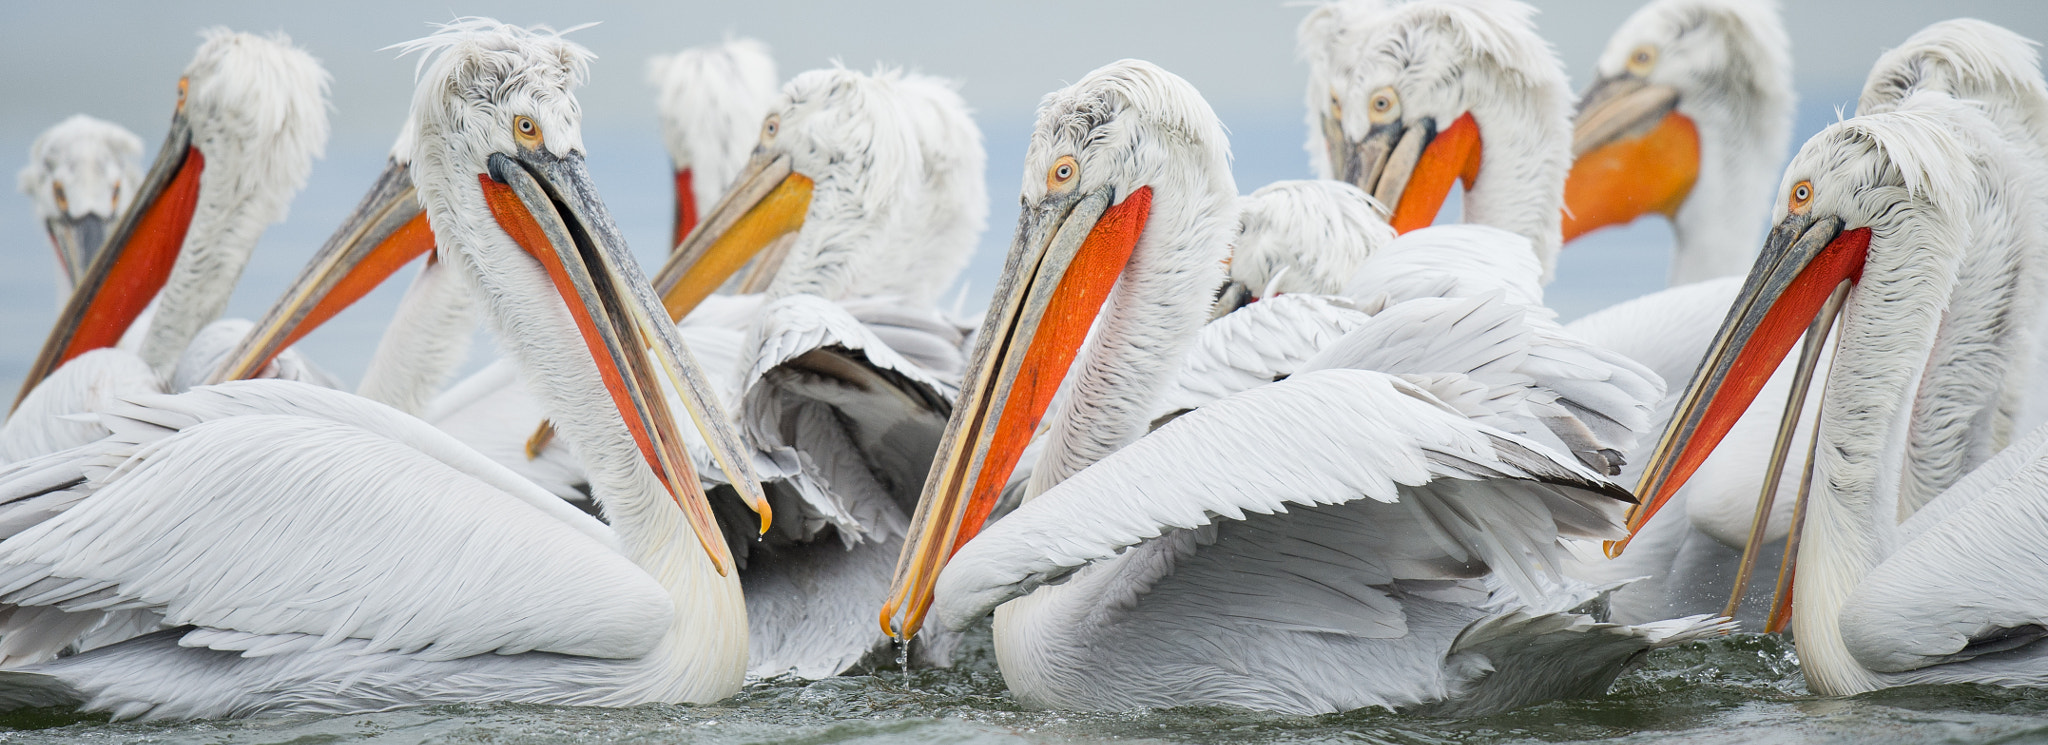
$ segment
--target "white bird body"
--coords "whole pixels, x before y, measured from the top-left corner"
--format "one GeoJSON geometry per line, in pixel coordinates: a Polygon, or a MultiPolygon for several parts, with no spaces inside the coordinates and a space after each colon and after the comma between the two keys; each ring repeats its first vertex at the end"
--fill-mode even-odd
{"type": "Polygon", "coordinates": [[[68,118],[40,134],[30,147],[29,161],[17,177],[20,190],[30,198],[58,253],[58,302],[61,307],[84,268],[104,242],[106,227],[126,212],[143,178],[139,162],[143,143],[134,134],[116,124],[80,114],[68,118]]]}
{"type": "MultiPolygon", "coordinates": [[[[1751,315],[1850,280],[1821,409],[1814,480],[1799,553],[1791,624],[1809,687],[1827,696],[1916,683],[2048,684],[2048,661],[2036,645],[2048,600],[2033,572],[2015,571],[2048,549],[2041,539],[2041,434],[1998,454],[2000,428],[1981,423],[1998,417],[2007,401],[2008,367],[2032,360],[2031,335],[2003,316],[2029,289],[2045,199],[2000,130],[1976,108],[1934,92],[1910,95],[1892,112],[1862,116],[1831,126],[1806,144],[1786,171],[1774,238],[1765,250],[1775,262],[1752,279],[1737,312],[1751,315]],[[1809,268],[1813,278],[1786,285],[1780,275],[1809,268]]],[[[1719,363],[1696,381],[1707,407],[1741,404],[1741,388],[1725,385],[1739,371],[1719,363]]],[[[1704,441],[1691,429],[1675,428],[1668,435],[1681,455],[1696,453],[1704,441]]],[[[1731,331],[1717,338],[1716,350],[1748,347],[1764,335],[1731,331]]],[[[1657,483],[1646,497],[1668,493],[1669,483],[1657,483]]]]}
{"type": "MultiPolygon", "coordinates": [[[[1618,488],[1546,447],[1473,420],[1463,408],[1503,404],[1480,380],[1507,381],[1532,337],[1498,292],[1479,298],[1417,300],[1382,309],[1281,380],[1227,395],[1148,432],[1198,336],[1265,314],[1311,310],[1319,299],[1284,295],[1201,326],[1231,228],[1233,195],[1222,127],[1187,83],[1147,63],[1124,60],[1046,98],[1025,171],[1048,174],[1042,186],[1028,179],[1013,269],[1062,260],[1028,253],[1043,235],[1067,236],[1098,220],[1071,263],[1096,266],[1089,252],[1140,208],[1128,258],[1096,321],[1060,388],[1022,506],[967,540],[936,578],[935,618],[956,629],[994,609],[996,655],[1012,692],[1032,706],[1105,710],[1218,704],[1313,714],[1368,706],[1421,707],[1452,713],[1500,710],[1547,698],[1597,693],[1640,651],[1723,629],[1699,617],[1651,627],[1619,627],[1566,611],[1608,589],[1561,585],[1545,568],[1559,535],[1597,535],[1613,529],[1618,488]],[[1444,373],[1449,359],[1464,360],[1471,375],[1422,376],[1346,368],[1349,364],[1417,365],[1444,373]],[[1064,222],[1057,205],[1078,203],[1064,222]]],[[[992,442],[958,416],[947,440],[961,453],[998,452],[1037,427],[1015,414],[1042,339],[1071,327],[1002,327],[1036,290],[991,312],[969,379],[1014,397],[1005,403],[963,395],[961,405],[1004,411],[992,442]],[[991,333],[1034,339],[1022,363],[992,351],[991,333]]],[[[958,462],[944,449],[920,510],[897,588],[917,587],[934,531],[975,522],[931,512],[958,462]]],[[[1075,278],[1018,271],[1002,288],[1066,285],[1075,278]]],[[[1654,399],[1656,386],[1625,368],[1601,371],[1634,380],[1654,399]]],[[[922,616],[914,595],[902,595],[905,623],[922,616]]],[[[1534,266],[1537,254],[1518,238],[1515,247],[1534,266]]],[[[1087,322],[1047,312],[1045,324],[1087,322]]]]}
{"type": "Polygon", "coordinates": [[[592,355],[639,354],[644,342],[583,337],[578,326],[614,333],[663,327],[642,320],[659,305],[635,272],[583,170],[579,118],[571,90],[584,76],[589,53],[555,35],[466,18],[406,47],[427,54],[413,108],[423,146],[412,170],[443,261],[462,271],[527,380],[579,454],[612,523],[599,523],[430,426],[366,399],[290,382],[248,381],[135,400],[100,416],[115,435],[98,443],[14,465],[0,475],[11,532],[0,544],[10,607],[154,612],[179,628],[25,668],[0,680],[11,703],[71,703],[125,718],[219,717],[281,712],[348,712],[436,702],[497,701],[598,705],[717,700],[738,689],[745,667],[745,616],[738,584],[693,526],[714,524],[689,472],[641,437],[672,443],[673,425],[646,410],[649,361],[616,364],[592,355]],[[588,310],[601,299],[555,271],[605,289],[626,282],[626,316],[588,310]],[[648,434],[635,434],[619,416],[642,415],[648,434]],[[579,222],[577,246],[561,243],[570,232],[561,221],[579,222]],[[564,254],[602,263],[570,266],[564,254]]]}

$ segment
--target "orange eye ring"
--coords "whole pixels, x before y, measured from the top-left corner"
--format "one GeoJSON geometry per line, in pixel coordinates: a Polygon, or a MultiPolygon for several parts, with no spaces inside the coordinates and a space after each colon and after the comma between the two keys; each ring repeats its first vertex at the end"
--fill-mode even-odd
{"type": "Polygon", "coordinates": [[[1810,180],[1801,180],[1792,188],[1788,202],[1788,210],[1795,214],[1805,214],[1810,208],[1814,194],[1814,190],[1810,180]]]}
{"type": "Polygon", "coordinates": [[[1401,101],[1397,93],[1390,87],[1384,87],[1374,92],[1368,100],[1367,105],[1368,121],[1374,124],[1384,124],[1398,119],[1401,115],[1401,101]]]}
{"type": "Polygon", "coordinates": [[[60,212],[68,211],[68,200],[65,190],[61,181],[53,181],[52,186],[54,202],[60,212]]]}
{"type": "Polygon", "coordinates": [[[1049,191],[1060,191],[1070,188],[1077,182],[1079,169],[1078,161],[1072,155],[1063,155],[1047,171],[1047,186],[1049,191]]]}
{"type": "Polygon", "coordinates": [[[542,128],[531,118],[524,115],[519,115],[514,117],[514,136],[520,145],[530,148],[538,148],[543,140],[542,128]]]}
{"type": "Polygon", "coordinates": [[[1658,50],[1654,46],[1646,44],[1638,47],[1632,51],[1625,65],[1628,72],[1639,77],[1645,76],[1655,67],[1658,57],[1658,50]]]}
{"type": "Polygon", "coordinates": [[[189,89],[189,77],[181,77],[178,83],[178,95],[176,107],[177,111],[181,112],[186,102],[189,89]]]}

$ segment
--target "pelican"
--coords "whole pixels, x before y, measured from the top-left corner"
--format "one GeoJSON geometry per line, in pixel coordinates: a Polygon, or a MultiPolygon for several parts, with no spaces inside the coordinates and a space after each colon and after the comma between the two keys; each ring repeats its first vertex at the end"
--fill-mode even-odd
{"type": "MultiPolygon", "coordinates": [[[[2048,193],[2048,84],[2044,84],[2035,43],[2005,28],[1974,19],[1958,19],[1934,23],[1911,36],[1900,46],[1883,54],[1868,75],[1857,109],[1859,115],[1893,110],[1910,95],[1919,91],[1936,91],[1983,106],[1984,113],[1998,126],[2023,163],[2033,164],[2028,173],[2043,181],[2042,189],[2048,193]]],[[[2009,433],[2028,433],[2048,420],[2048,396],[2042,393],[2043,372],[2048,370],[2048,359],[2038,356],[2027,364],[2008,368],[2015,381],[2006,387],[2008,395],[2025,399],[2005,402],[1998,415],[1999,441],[2011,439],[2009,433]]],[[[2031,320],[2021,328],[2043,328],[2048,320],[2039,301],[2031,302],[2031,320]]],[[[2039,298],[2041,277],[2036,277],[2025,298],[2039,298]]],[[[1901,504],[1902,516],[1919,507],[1911,500],[1901,504]]],[[[2036,346],[2047,356],[2048,346],[2036,346]]],[[[2035,250],[2048,250],[2048,241],[2035,250]]]]}
{"type": "MultiPolygon", "coordinates": [[[[906,638],[920,628],[928,609],[955,629],[994,609],[996,654],[1009,688],[1029,706],[1090,709],[1222,704],[1310,714],[1377,705],[1461,713],[1499,710],[1546,698],[1596,693],[1642,650],[1722,629],[1719,623],[1691,618],[1652,627],[1621,627],[1565,611],[1590,596],[1555,590],[1542,565],[1558,536],[1610,531],[1625,492],[1546,448],[1454,413],[1446,383],[1358,369],[1316,369],[1212,403],[1147,433],[1152,405],[1205,319],[1226,246],[1235,195],[1221,123],[1188,83],[1149,63],[1127,60],[1105,66],[1044,100],[1027,160],[1022,217],[995,308],[985,317],[963,394],[927,483],[883,620],[906,638]],[[1047,422],[1047,440],[1023,506],[983,531],[980,522],[1058,387],[1068,391],[1047,422]]],[[[1380,315],[1498,329],[1520,311],[1482,300],[1439,300],[1384,310],[1380,315]]],[[[1370,358],[1379,346],[1364,339],[1348,353],[1370,358]]]]}
{"type": "Polygon", "coordinates": [[[1220,316],[1249,302],[1284,293],[1338,294],[1377,248],[1394,239],[1384,208],[1354,186],[1342,182],[1320,179],[1278,181],[1239,198],[1237,239],[1230,245],[1229,280],[1216,309],[1220,316]]]}
{"type": "Polygon", "coordinates": [[[0,459],[17,459],[95,440],[107,434],[97,424],[62,419],[67,415],[93,410],[125,393],[163,390],[203,326],[218,316],[264,227],[282,218],[288,200],[303,184],[326,139],[326,74],[313,58],[281,36],[267,37],[210,29],[178,84],[178,102],[166,140],[148,174],[130,185],[132,205],[108,231],[107,247],[94,257],[59,316],[0,436],[0,459]],[[111,349],[154,299],[155,310],[135,352],[111,349]]]}
{"type": "Polygon", "coordinates": [[[152,610],[177,628],[0,675],[12,704],[74,705],[128,719],[206,718],[271,713],[365,711],[439,702],[500,701],[604,706],[717,700],[738,690],[745,666],[745,618],[737,579],[663,397],[658,368],[694,408],[705,438],[723,453],[737,443],[646,281],[637,271],[585,169],[579,111],[572,89],[583,79],[590,54],[552,32],[463,18],[404,48],[425,55],[412,111],[421,145],[411,170],[442,261],[458,267],[506,346],[584,460],[611,525],[590,519],[428,426],[377,403],[291,381],[245,381],[135,399],[102,415],[118,434],[103,441],[11,467],[0,478],[12,529],[0,545],[9,610],[152,610]]]}
{"type": "Polygon", "coordinates": [[[676,205],[671,247],[680,245],[698,221],[699,205],[715,205],[740,173],[755,143],[757,130],[779,91],[776,65],[766,45],[752,39],[728,39],[720,44],[689,49],[649,59],[647,77],[656,90],[664,143],[669,153],[674,171],[676,205]]]}
{"type": "Polygon", "coordinates": [[[1656,0],[1635,11],[1613,35],[1596,65],[1597,79],[1581,97],[1572,141],[1573,165],[1565,187],[1566,212],[1562,233],[1567,242],[1590,231],[1657,213],[1671,221],[1673,237],[1669,277],[1671,286],[1746,273],[1768,222],[1769,197],[1789,142],[1795,103],[1788,40],[1773,0],[1656,0]]]}
{"type": "MultiPolygon", "coordinates": [[[[1558,241],[1572,141],[1566,81],[1560,64],[1532,28],[1530,7],[1516,3],[1444,0],[1380,8],[1362,2],[1320,13],[1344,18],[1346,47],[1324,51],[1330,71],[1322,97],[1310,103],[1329,133],[1325,150],[1347,180],[1371,189],[1378,200],[1394,206],[1393,226],[1404,233],[1429,224],[1457,179],[1470,185],[1464,196],[1464,221],[1497,227],[1528,238],[1543,265],[1536,279],[1545,280],[1558,241]]],[[[1775,396],[1743,420],[1747,446],[1718,455],[1684,499],[1697,524],[1666,526],[1638,537],[1656,547],[1632,552],[1626,562],[1593,562],[1571,569],[1580,578],[1603,583],[1648,575],[1656,579],[1627,586],[1614,595],[1614,619],[1633,622],[1728,610],[1725,602],[1749,534],[1755,500],[1762,488],[1770,440],[1794,375],[1787,364],[1775,396]]],[[[1638,360],[1664,380],[1684,379],[1697,365],[1739,283],[1725,280],[1683,286],[1569,323],[1565,329],[1590,344],[1638,360]]],[[[1740,620],[1764,620],[1768,593],[1750,592],[1734,614],[1740,620]]],[[[1774,512],[1771,524],[1781,537],[1789,517],[1789,504],[1774,512]]],[[[1640,471],[1639,461],[1621,472],[1628,479],[1640,471]]],[[[1752,575],[1750,588],[1771,579],[1752,575]]],[[[1796,486],[1796,473],[1780,479],[1796,486]]],[[[1495,263],[1473,266],[1497,272],[1495,263]]],[[[1675,401],[1660,405],[1660,417],[1675,401]]]]}
{"type": "MultiPolygon", "coordinates": [[[[408,170],[413,151],[412,132],[404,130],[392,148],[386,167],[360,205],[314,256],[288,290],[212,375],[211,383],[254,377],[291,345],[360,298],[419,255],[431,255],[432,234],[419,207],[408,170]]],[[[750,40],[733,40],[717,46],[692,49],[649,61],[649,78],[657,87],[664,139],[677,170],[677,243],[695,221],[696,204],[713,204],[753,147],[755,130],[776,90],[774,64],[763,44],[750,40]]],[[[467,355],[471,329],[476,325],[474,302],[466,296],[465,281],[431,258],[416,274],[370,360],[356,393],[415,415],[425,415],[467,355]]],[[[507,385],[515,377],[509,367],[494,372],[490,380],[507,385]]],[[[480,427],[519,426],[497,416],[478,423],[480,427]]]]}
{"type": "MultiPolygon", "coordinates": [[[[889,641],[872,623],[871,610],[887,589],[890,567],[946,419],[964,358],[964,332],[935,308],[935,301],[964,266],[986,220],[985,158],[979,131],[950,82],[888,70],[870,75],[835,68],[805,72],[790,81],[768,115],[746,170],[656,277],[655,284],[693,339],[717,333],[691,313],[712,291],[752,260],[740,289],[760,294],[703,308],[738,321],[745,330],[731,334],[735,406],[773,505],[786,519],[760,543],[740,544],[752,635],[752,674],[822,677],[840,673],[889,641]]],[[[952,638],[921,648],[921,659],[944,665],[952,638]]]]}
{"type": "MultiPolygon", "coordinates": [[[[1734,498],[1750,479],[1730,464],[1755,464],[1775,438],[1765,417],[1745,415],[1700,470],[1664,508],[1683,507],[1692,528],[1714,539],[1710,544],[1672,520],[1644,523],[1657,507],[1638,512],[1633,544],[1652,543],[1648,551],[1633,549],[1587,575],[1594,578],[1651,573],[1673,560],[1659,557],[1679,551],[1678,568],[1690,570],[1666,575],[1617,593],[1617,610],[1647,614],[1694,607],[1711,596],[1701,589],[1727,585],[1741,557],[1735,552],[1756,511],[1734,498]],[[1661,590],[1667,594],[1668,604],[1642,607],[1640,593],[1661,590]],[[1687,493],[1725,495],[1709,499],[1690,498],[1687,493]]],[[[1926,91],[1973,100],[2000,126],[2019,163],[2040,163],[2042,111],[2048,111],[2048,93],[2030,42],[2009,31],[1980,21],[1960,20],[1934,24],[1882,56],[1870,74],[1859,104],[1859,114],[1894,110],[1912,93],[1926,91]]],[[[2008,380],[1998,388],[2004,399],[1982,416],[1965,416],[1952,400],[1975,400],[1981,381],[1969,375],[1932,378],[1929,386],[1946,385],[1957,389],[1924,394],[1925,405],[1950,414],[1940,425],[1929,424],[1922,436],[1937,440],[1960,437],[1980,438],[1986,449],[1958,458],[1931,457],[1909,459],[1903,474],[1914,486],[1904,489],[1897,509],[1902,520],[1955,478],[2007,444],[2013,432],[2037,426],[2042,416],[2038,382],[2043,365],[2039,351],[2034,357],[1999,365],[2008,380]]],[[[1680,334],[1690,338],[1713,323],[1704,309],[1674,322],[1646,324],[1631,303],[1573,323],[1573,329],[1627,350],[1634,341],[1680,334]]],[[[2009,317],[2039,318],[2040,263],[2026,263],[2016,291],[1997,286],[1989,296],[1960,296],[1958,306],[2009,317]]],[[[1792,501],[1776,502],[1759,542],[1759,553],[1781,555],[1792,521],[1792,501]]],[[[1786,400],[1794,365],[1788,360],[1755,399],[1772,404],[1786,400]]],[[[1821,399],[1809,395],[1792,442],[1808,442],[1821,399]]],[[[1734,294],[1734,284],[1717,280],[1664,293],[1734,294]]],[[[1746,596],[1759,600],[1775,590],[1767,575],[1753,575],[1746,596]]],[[[1789,471],[1777,489],[1782,495],[1796,492],[1802,474],[1789,471]]],[[[1668,368],[1697,367],[1698,354],[1667,362],[1668,368]]],[[[1829,358],[1822,356],[1813,371],[1825,380],[1829,358]]],[[[2035,165],[2022,173],[2039,181],[2043,172],[2035,165]]],[[[1746,601],[1746,617],[1766,609],[1746,601]]],[[[2015,327],[2024,334],[2034,324],[2020,323],[2015,327]]],[[[1991,267],[1982,271],[2007,271],[2011,267],[1991,267]]],[[[2048,184],[2029,187],[2048,193],[2048,184]]],[[[2019,345],[2039,350],[2029,339],[2019,345]]]]}
{"type": "Polygon", "coordinates": [[[1909,95],[1891,112],[1863,115],[1831,126],[1804,144],[1783,176],[1774,231],[1665,436],[1641,490],[1651,508],[1666,499],[1724,434],[1730,412],[1748,405],[1760,375],[1785,357],[1800,326],[1836,320],[1839,349],[1826,379],[1817,436],[1809,445],[1814,473],[1798,550],[1791,622],[1808,687],[1821,695],[1848,695],[1890,686],[1925,683],[2048,684],[2048,663],[2038,642],[2048,599],[2035,566],[2044,551],[2042,486],[2048,431],[2039,431],[1997,455],[1993,427],[1955,427],[1955,421],[1991,417],[2010,382],[2002,367],[2030,362],[2034,340],[2002,311],[2028,289],[2044,200],[2024,160],[1980,110],[1934,90],[1909,95]],[[1901,522],[1901,506],[1917,500],[1925,504],[1901,522]]]}
{"type": "Polygon", "coordinates": [[[78,113],[45,131],[30,145],[28,165],[19,173],[19,189],[30,197],[56,251],[59,276],[57,296],[61,305],[104,241],[107,226],[126,211],[143,179],[139,163],[142,143],[132,132],[112,123],[78,113]]]}

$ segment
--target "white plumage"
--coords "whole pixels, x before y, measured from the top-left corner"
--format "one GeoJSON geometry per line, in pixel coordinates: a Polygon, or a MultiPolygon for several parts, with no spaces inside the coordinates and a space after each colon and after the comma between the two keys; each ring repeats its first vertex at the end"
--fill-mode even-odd
{"type": "MultiPolygon", "coordinates": [[[[178,117],[190,128],[189,144],[204,160],[191,222],[168,280],[152,307],[136,323],[144,326],[137,350],[109,349],[75,358],[40,382],[0,430],[0,458],[17,459],[83,443],[107,434],[90,422],[60,421],[67,415],[88,412],[124,393],[182,390],[166,386],[204,376],[207,371],[179,367],[181,360],[224,355],[237,339],[229,335],[201,332],[220,312],[263,227],[283,218],[285,205],[303,182],[326,137],[326,74],[313,58],[281,36],[267,38],[215,29],[207,32],[184,77],[178,117]],[[139,358],[140,365],[113,359],[117,354],[139,358]]],[[[293,355],[268,371],[326,379],[293,355]]],[[[175,131],[170,146],[187,146],[175,131]]],[[[141,189],[141,177],[135,177],[130,189],[141,189]]]]}
{"type": "MultiPolygon", "coordinates": [[[[580,705],[716,700],[737,689],[745,667],[744,612],[736,579],[721,576],[685,518],[683,504],[702,498],[663,481],[619,415],[629,410],[603,380],[592,354],[640,354],[639,345],[585,343],[573,318],[598,298],[553,283],[541,262],[585,250],[599,290],[624,282],[628,307],[585,319],[615,331],[660,310],[630,262],[585,174],[574,87],[584,76],[589,53],[555,35],[466,18],[406,47],[426,54],[414,108],[423,154],[412,167],[443,261],[461,269],[526,376],[579,454],[612,524],[602,525],[426,424],[364,399],[290,382],[252,381],[198,389],[176,397],[141,397],[100,416],[114,437],[0,471],[8,538],[0,543],[7,603],[16,608],[153,611],[179,628],[34,666],[0,680],[11,703],[74,704],[128,718],[220,717],[269,712],[344,712],[435,702],[512,701],[580,705]],[[507,169],[549,180],[556,208],[532,219],[575,220],[581,246],[522,246],[492,217],[484,185],[507,169]]],[[[614,370],[645,401],[645,361],[614,370]]]]}
{"type": "MultiPolygon", "coordinates": [[[[1046,98],[1026,166],[1025,211],[1005,289],[1072,280],[1030,269],[1036,236],[1088,227],[1061,219],[1057,205],[1114,191],[1126,209],[1145,193],[1142,233],[1087,339],[1045,422],[1045,441],[1022,506],[965,543],[937,579],[935,618],[957,628],[994,609],[997,658],[1012,692],[1033,706],[1092,709],[1222,704],[1312,714],[1367,706],[1422,707],[1445,713],[1495,711],[1549,698],[1599,692],[1640,651],[1723,630],[1700,617],[1649,627],[1608,625],[1567,611],[1604,590],[1569,584],[1553,574],[1560,536],[1592,537],[1615,530],[1621,489],[1548,448],[1470,418],[1502,400],[1488,388],[1541,368],[1522,319],[1546,313],[1504,305],[1499,296],[1408,301],[1364,318],[1306,362],[1283,352],[1258,360],[1216,360],[1210,369],[1236,368],[1245,391],[1222,397],[1147,433],[1162,402],[1196,392],[1174,382],[1175,371],[1199,365],[1205,296],[1228,240],[1234,193],[1221,126],[1192,87],[1149,63],[1124,60],[1046,98]],[[1256,384],[1263,372],[1292,373],[1285,381],[1256,384]],[[1070,156],[1079,169],[1069,185],[1060,176],[1070,156]],[[1345,368],[1352,364],[1385,366],[1393,373],[1345,368]]],[[[1003,419],[956,418],[947,441],[962,454],[988,449],[987,433],[1032,425],[994,395],[1015,396],[1012,355],[986,340],[993,334],[1035,339],[1048,332],[1031,319],[1002,328],[1022,299],[993,311],[969,375],[984,391],[961,405],[996,406],[1003,419]]],[[[1599,377],[1634,414],[1636,428],[1657,386],[1625,363],[1599,377]]],[[[1317,298],[1282,295],[1227,316],[1203,332],[1221,334],[1264,315],[1313,310],[1317,298]]],[[[928,487],[919,525],[944,525],[929,509],[950,487],[928,487]]],[[[904,560],[914,568],[931,549],[929,527],[904,560]]],[[[914,588],[923,575],[915,570],[897,586],[914,588]]],[[[1512,248],[1535,261],[1526,240],[1512,248]]]]}
{"type": "MultiPolygon", "coordinates": [[[[1893,685],[1968,682],[2016,685],[2048,684],[2048,667],[2037,645],[2048,600],[2035,573],[2014,571],[2041,554],[2040,435],[1998,454],[2002,429],[1982,423],[2003,418],[2010,367],[2032,361],[2034,342],[2005,309],[2028,291],[2043,197],[1999,129],[1976,108],[1931,91],[1905,98],[1893,112],[1861,116],[1829,127],[1806,144],[1787,169],[1777,212],[1781,234],[1824,231],[1831,246],[1867,229],[1867,247],[1839,323],[1840,347],[1827,377],[1812,491],[1799,556],[1791,621],[1808,686],[1825,695],[1845,695],[1893,685]]],[[[1758,289],[1758,307],[1775,307],[1780,289],[1758,289]]],[[[1719,340],[1734,348],[1750,343],[1740,332],[1719,340]]],[[[1786,252],[1793,240],[1773,240],[1770,251],[1786,252]]],[[[1697,382],[1711,399],[1720,380],[1697,382]]]]}

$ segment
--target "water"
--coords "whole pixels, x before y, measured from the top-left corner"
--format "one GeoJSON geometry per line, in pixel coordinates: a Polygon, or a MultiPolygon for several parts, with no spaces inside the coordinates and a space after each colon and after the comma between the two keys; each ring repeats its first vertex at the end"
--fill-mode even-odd
{"type": "Polygon", "coordinates": [[[1914,687],[1836,700],[1807,695],[1790,644],[1776,636],[1744,635],[1655,652],[1600,699],[1556,702],[1480,719],[1432,719],[1373,710],[1314,717],[1285,716],[1218,708],[1189,708],[1121,713],[1040,712],[1024,709],[1007,695],[983,632],[954,670],[903,670],[885,662],[870,672],[813,682],[774,680],[755,683],[727,701],[703,706],[651,705],[619,710],[515,705],[441,706],[362,715],[157,724],[118,723],[55,712],[28,712],[0,718],[0,743],[205,743],[209,745],[388,743],[830,743],[1359,743],[1411,745],[1463,743],[2007,743],[2048,742],[2048,691],[1972,686],[1914,687]]]}

